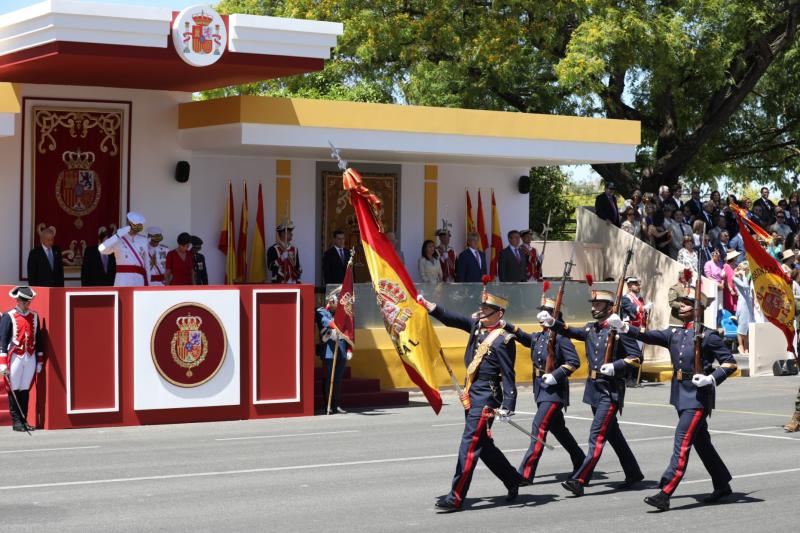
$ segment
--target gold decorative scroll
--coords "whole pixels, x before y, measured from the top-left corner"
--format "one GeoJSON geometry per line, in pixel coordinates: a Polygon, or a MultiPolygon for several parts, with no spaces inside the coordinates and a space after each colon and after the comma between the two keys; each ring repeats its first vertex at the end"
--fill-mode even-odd
{"type": "Polygon", "coordinates": [[[35,142],[38,152],[43,154],[57,149],[57,143],[52,134],[58,127],[66,128],[72,138],[85,138],[91,129],[98,128],[103,132],[104,136],[99,145],[101,152],[108,152],[112,156],[117,156],[119,149],[117,142],[117,132],[121,126],[123,119],[122,112],[98,113],[96,109],[90,112],[60,110],[49,108],[34,108],[34,118],[39,134],[35,142]]]}

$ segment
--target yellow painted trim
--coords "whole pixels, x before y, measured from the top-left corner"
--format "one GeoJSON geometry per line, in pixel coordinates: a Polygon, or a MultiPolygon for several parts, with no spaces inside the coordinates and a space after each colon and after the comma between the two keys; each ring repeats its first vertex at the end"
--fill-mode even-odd
{"type": "Polygon", "coordinates": [[[493,111],[336,101],[278,98],[262,96],[236,96],[225,98],[190,102],[179,104],[179,129],[185,129],[239,123],[367,130],[541,140],[608,143],[613,144],[638,145],[641,140],[639,121],[633,121],[493,111]]]}
{"type": "Polygon", "coordinates": [[[19,85],[7,82],[2,82],[0,85],[0,112],[7,113],[20,113],[21,109],[19,85]]]}
{"type": "Polygon", "coordinates": [[[291,179],[288,177],[276,177],[275,200],[275,218],[276,226],[282,221],[285,216],[291,217],[291,179]]]}
{"type": "Polygon", "coordinates": [[[276,162],[276,176],[291,176],[291,160],[282,159],[278,159],[276,162]]]}
{"type": "Polygon", "coordinates": [[[433,238],[436,231],[438,196],[438,182],[426,182],[424,185],[424,238],[433,238]]]}
{"type": "Polygon", "coordinates": [[[438,180],[438,165],[424,165],[424,179],[427,181],[438,180]]]}

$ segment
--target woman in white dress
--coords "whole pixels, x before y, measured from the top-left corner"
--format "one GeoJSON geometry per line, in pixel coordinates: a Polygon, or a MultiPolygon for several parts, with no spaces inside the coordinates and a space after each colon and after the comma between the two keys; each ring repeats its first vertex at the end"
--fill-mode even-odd
{"type": "Polygon", "coordinates": [[[698,258],[697,253],[694,249],[694,239],[692,235],[686,235],[683,239],[683,246],[678,253],[677,260],[684,268],[689,268],[692,272],[692,284],[696,283],[698,272],[698,258]]]}
{"type": "Polygon", "coordinates": [[[421,281],[427,283],[439,283],[442,279],[442,273],[441,264],[435,251],[435,247],[432,240],[425,240],[422,246],[421,256],[418,262],[418,268],[421,281]]]}

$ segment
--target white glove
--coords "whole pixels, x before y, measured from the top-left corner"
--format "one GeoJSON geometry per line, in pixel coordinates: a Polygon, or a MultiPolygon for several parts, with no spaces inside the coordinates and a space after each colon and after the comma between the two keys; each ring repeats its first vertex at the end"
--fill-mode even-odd
{"type": "Polygon", "coordinates": [[[127,225],[120,228],[117,230],[116,235],[119,237],[123,237],[131,232],[131,226],[127,225]]]}
{"type": "Polygon", "coordinates": [[[420,294],[418,294],[417,297],[417,302],[424,306],[428,312],[432,311],[436,308],[436,304],[431,302],[427,300],[420,294]]]}
{"type": "Polygon", "coordinates": [[[507,323],[505,320],[501,319],[498,323],[498,324],[501,329],[505,329],[507,323]]]}
{"type": "Polygon", "coordinates": [[[547,327],[551,327],[555,324],[555,320],[552,316],[548,311],[542,310],[537,314],[537,318],[541,324],[547,327]]]}
{"type": "Polygon", "coordinates": [[[652,309],[653,306],[653,303],[651,302],[649,302],[644,305],[644,309],[647,313],[648,312],[652,309]]]}
{"type": "Polygon", "coordinates": [[[611,328],[619,331],[622,333],[627,333],[629,329],[629,324],[621,319],[618,314],[614,313],[609,316],[607,320],[608,324],[611,328]]]}
{"type": "Polygon", "coordinates": [[[41,373],[43,367],[43,363],[42,362],[38,362],[36,366],[36,374],[41,373]]]}
{"type": "Polygon", "coordinates": [[[284,252],[280,255],[280,259],[285,260],[287,260],[289,256],[288,253],[289,252],[284,252]]]}
{"type": "Polygon", "coordinates": [[[514,414],[513,411],[510,411],[504,408],[499,408],[496,412],[497,417],[502,421],[505,421],[509,419],[514,414]]]}
{"type": "Polygon", "coordinates": [[[542,376],[542,380],[545,384],[549,386],[557,384],[557,380],[556,379],[552,374],[548,373],[547,373],[542,376]]]}
{"type": "Polygon", "coordinates": [[[6,364],[0,364],[0,375],[7,375],[8,373],[8,368],[6,364]]]}
{"type": "Polygon", "coordinates": [[[704,387],[713,384],[714,380],[712,376],[708,376],[701,374],[694,374],[692,379],[692,383],[698,387],[704,387]]]}
{"type": "Polygon", "coordinates": [[[353,355],[353,351],[348,349],[346,353],[346,360],[349,361],[352,359],[353,355]]]}
{"type": "Polygon", "coordinates": [[[600,373],[607,376],[613,376],[615,375],[615,371],[614,367],[612,363],[605,363],[607,364],[603,364],[600,368],[600,373]]]}

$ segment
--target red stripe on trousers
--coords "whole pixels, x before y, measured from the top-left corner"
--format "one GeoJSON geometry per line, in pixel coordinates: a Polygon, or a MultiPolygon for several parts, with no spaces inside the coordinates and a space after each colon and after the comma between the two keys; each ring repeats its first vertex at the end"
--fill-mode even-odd
{"type": "Polygon", "coordinates": [[[703,415],[703,410],[697,410],[682,441],[676,470],[674,476],[666,485],[663,490],[667,494],[671,495],[677,487],[685,474],[685,470],[688,460],[688,455],[692,442],[692,438],[698,424],[703,415]]]}
{"type": "Polygon", "coordinates": [[[612,403],[606,416],[601,426],[596,439],[593,453],[591,459],[585,468],[582,470],[578,480],[582,485],[586,485],[586,480],[584,479],[588,474],[588,472],[594,468],[601,455],[605,439],[606,432],[611,419],[614,415],[617,407],[612,403]]]}
{"type": "Polygon", "coordinates": [[[479,440],[487,419],[488,412],[485,409],[481,414],[477,427],[469,446],[465,463],[462,473],[453,491],[455,498],[455,504],[460,507],[462,500],[462,492],[468,478],[475,464],[475,448],[479,440]]]}
{"type": "Polygon", "coordinates": [[[541,455],[543,447],[541,442],[545,439],[550,420],[552,417],[556,409],[560,406],[554,402],[550,407],[538,429],[538,435],[539,441],[536,441],[533,452],[529,458],[523,471],[523,475],[526,479],[530,477],[533,462],[541,455]]]}

